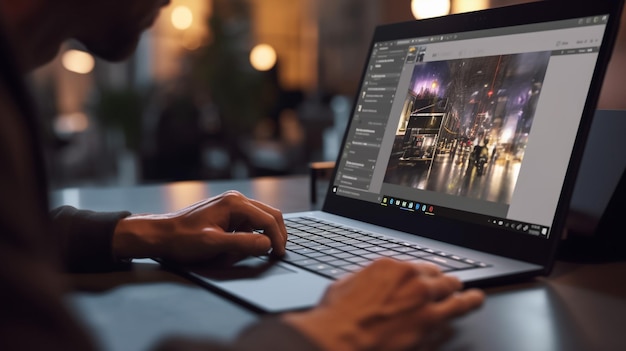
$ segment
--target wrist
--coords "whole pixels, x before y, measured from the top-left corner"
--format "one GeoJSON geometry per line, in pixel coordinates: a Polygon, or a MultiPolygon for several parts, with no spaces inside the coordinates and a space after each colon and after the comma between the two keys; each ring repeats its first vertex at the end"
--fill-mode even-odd
{"type": "Polygon", "coordinates": [[[151,215],[132,215],[122,219],[117,224],[113,234],[112,251],[115,258],[122,259],[160,257],[161,253],[159,248],[162,247],[161,242],[161,237],[158,233],[156,223],[159,219],[155,218],[151,215]]]}

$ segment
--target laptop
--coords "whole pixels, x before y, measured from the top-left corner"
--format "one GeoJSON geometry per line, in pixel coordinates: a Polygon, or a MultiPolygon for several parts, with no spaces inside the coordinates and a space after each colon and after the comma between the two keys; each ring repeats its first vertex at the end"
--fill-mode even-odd
{"type": "Polygon", "coordinates": [[[624,0],[597,0],[592,2],[574,1],[543,1],[377,27],[374,31],[351,114],[321,211],[284,214],[290,237],[286,258],[250,257],[227,269],[177,267],[192,279],[257,311],[272,313],[309,308],[316,305],[331,282],[353,273],[377,258],[388,257],[404,261],[433,263],[470,286],[501,284],[550,273],[561,236],[579,164],[617,31],[624,0]]]}

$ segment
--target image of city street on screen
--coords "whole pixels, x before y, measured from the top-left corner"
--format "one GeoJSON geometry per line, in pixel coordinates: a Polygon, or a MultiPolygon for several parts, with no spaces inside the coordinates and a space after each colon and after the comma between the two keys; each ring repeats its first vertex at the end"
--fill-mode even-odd
{"type": "Polygon", "coordinates": [[[384,182],[409,187],[505,204],[510,204],[529,135],[551,52],[537,52],[432,62],[416,62],[404,104],[384,182]]]}

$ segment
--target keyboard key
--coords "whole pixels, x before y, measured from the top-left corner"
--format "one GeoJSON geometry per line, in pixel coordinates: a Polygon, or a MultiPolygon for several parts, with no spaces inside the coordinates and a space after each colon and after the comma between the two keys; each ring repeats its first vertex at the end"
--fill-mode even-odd
{"type": "Polygon", "coordinates": [[[320,252],[325,254],[328,255],[338,255],[344,252],[335,248],[330,247],[327,249],[319,250],[320,252]]]}
{"type": "Polygon", "coordinates": [[[343,266],[341,268],[347,271],[351,272],[355,272],[359,271],[364,267],[360,265],[351,264],[353,265],[349,265],[343,266]]]}
{"type": "Polygon", "coordinates": [[[378,253],[370,253],[362,256],[371,260],[374,260],[385,256],[378,253]]]}
{"type": "Polygon", "coordinates": [[[335,260],[327,261],[326,263],[333,266],[338,267],[350,266],[354,265],[353,263],[346,260],[338,259],[333,259],[335,260]]]}
{"type": "Polygon", "coordinates": [[[332,278],[340,278],[350,273],[350,272],[347,271],[340,268],[327,268],[329,269],[318,270],[317,272],[324,275],[328,276],[332,278]]]}
{"type": "Polygon", "coordinates": [[[293,250],[305,248],[303,246],[291,243],[288,242],[286,246],[287,249],[289,250],[293,250]]]}
{"type": "Polygon", "coordinates": [[[374,246],[374,245],[368,242],[360,242],[352,245],[359,248],[363,248],[366,249],[374,246]]]}
{"type": "Polygon", "coordinates": [[[430,255],[430,254],[424,251],[419,250],[416,250],[412,251],[408,251],[403,253],[406,254],[419,258],[425,256],[430,255]]]}
{"type": "Polygon", "coordinates": [[[329,256],[323,255],[325,256],[316,257],[315,259],[321,262],[328,263],[330,264],[330,261],[334,261],[338,259],[337,258],[333,256],[327,255],[329,256]]]}
{"type": "Polygon", "coordinates": [[[394,250],[398,248],[402,248],[404,246],[399,244],[390,242],[385,242],[387,243],[380,244],[380,246],[388,249],[392,249],[394,250]]]}
{"type": "Polygon", "coordinates": [[[420,259],[416,259],[407,262],[418,263],[427,263],[436,265],[442,272],[448,272],[452,270],[453,269],[449,267],[438,263],[435,261],[431,261],[420,259]]]}
{"type": "Polygon", "coordinates": [[[314,251],[309,252],[311,253],[304,254],[307,256],[311,258],[315,258],[324,256],[326,255],[320,252],[314,251]]]}
{"type": "Polygon", "coordinates": [[[346,258],[359,256],[352,252],[340,252],[342,253],[335,254],[332,256],[339,258],[346,259],[346,258]]]}
{"type": "Polygon", "coordinates": [[[295,252],[295,253],[303,255],[307,255],[313,253],[315,253],[315,251],[309,248],[303,248],[299,249],[290,250],[291,252],[295,252]]]}
{"type": "Polygon", "coordinates": [[[294,261],[304,259],[310,258],[308,257],[291,251],[287,251],[283,259],[290,261],[294,261]]]}
{"type": "Polygon", "coordinates": [[[371,252],[363,249],[353,248],[350,251],[349,249],[349,253],[353,255],[364,255],[369,253],[371,252]]]}
{"type": "Polygon", "coordinates": [[[450,268],[459,269],[473,268],[473,266],[469,264],[463,262],[450,259],[450,258],[432,255],[428,256],[425,256],[421,258],[423,259],[450,267],[450,268]]]}
{"type": "Polygon", "coordinates": [[[326,269],[332,268],[331,266],[326,264],[320,263],[316,263],[303,265],[304,267],[315,271],[322,271],[326,269]]]}
{"type": "Polygon", "coordinates": [[[311,266],[322,264],[320,261],[313,259],[299,259],[301,260],[290,261],[293,263],[302,266],[306,267],[311,266]]]}
{"type": "Polygon", "coordinates": [[[404,254],[397,254],[399,255],[391,256],[391,258],[402,261],[408,261],[415,260],[415,257],[410,255],[404,254]]]}
{"type": "Polygon", "coordinates": [[[397,254],[397,252],[392,250],[386,250],[377,252],[379,254],[383,256],[388,256],[386,257],[392,256],[397,254]]]}
{"type": "Polygon", "coordinates": [[[348,257],[350,258],[346,258],[346,260],[351,262],[354,263],[360,264],[361,263],[369,263],[373,260],[362,257],[348,257]]]}

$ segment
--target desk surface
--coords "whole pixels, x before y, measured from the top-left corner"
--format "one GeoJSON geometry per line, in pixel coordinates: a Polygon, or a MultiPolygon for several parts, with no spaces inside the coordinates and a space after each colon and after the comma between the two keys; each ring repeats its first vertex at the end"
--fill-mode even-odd
{"type": "MultiPolygon", "coordinates": [[[[442,350],[626,350],[626,339],[623,334],[626,316],[626,262],[594,264],[557,263],[552,275],[526,282],[486,289],[487,298],[481,310],[454,322],[454,334],[442,350]]],[[[164,270],[150,260],[138,260],[130,271],[99,274],[72,275],[77,290],[69,296],[69,301],[90,328],[105,350],[146,350],[161,337],[173,333],[198,337],[209,337],[226,341],[235,337],[240,330],[259,318],[257,314],[231,301],[164,270]]],[[[101,211],[126,209],[136,213],[145,212],[157,213],[172,211],[227,190],[233,189],[288,212],[310,210],[308,187],[309,178],[305,176],[278,178],[262,178],[251,180],[192,182],[113,188],[86,188],[57,190],[52,195],[52,205],[68,204],[81,208],[101,211]]]]}

